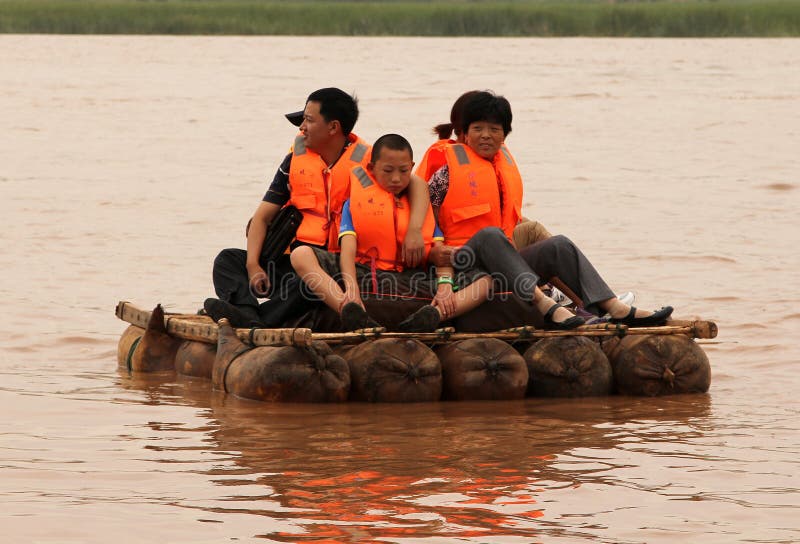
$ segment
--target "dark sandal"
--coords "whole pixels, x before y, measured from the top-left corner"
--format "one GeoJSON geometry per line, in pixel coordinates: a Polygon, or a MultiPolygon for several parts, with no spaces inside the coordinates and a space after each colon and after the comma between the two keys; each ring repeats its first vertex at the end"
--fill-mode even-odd
{"type": "Polygon", "coordinates": [[[432,332],[436,330],[441,320],[439,311],[433,306],[427,305],[422,307],[398,324],[397,330],[401,332],[417,333],[432,332]]]}
{"type": "Polygon", "coordinates": [[[368,328],[375,328],[382,326],[371,318],[364,309],[358,304],[354,302],[349,302],[343,306],[340,315],[343,327],[347,331],[351,331],[368,328]]]}
{"type": "Polygon", "coordinates": [[[623,324],[629,327],[647,327],[663,325],[673,312],[673,307],[669,306],[663,307],[652,314],[648,316],[636,318],[635,315],[637,308],[632,306],[630,311],[625,317],[619,318],[611,318],[609,322],[623,324]]]}
{"type": "Polygon", "coordinates": [[[553,321],[552,317],[557,309],[563,307],[563,306],[557,303],[551,306],[544,315],[545,328],[551,330],[571,330],[585,324],[585,320],[579,316],[573,316],[563,321],[557,322],[553,321]]]}

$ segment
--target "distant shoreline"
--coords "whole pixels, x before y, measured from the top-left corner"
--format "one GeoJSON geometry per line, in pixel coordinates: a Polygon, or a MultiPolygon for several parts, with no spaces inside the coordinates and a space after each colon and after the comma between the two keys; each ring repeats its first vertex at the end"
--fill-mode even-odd
{"type": "Polygon", "coordinates": [[[0,33],[43,34],[270,35],[288,35],[490,37],[793,37],[800,36],[800,0],[748,0],[628,1],[588,0],[481,2],[454,0],[436,2],[410,1],[368,1],[364,2],[311,0],[277,2],[272,0],[0,0],[0,33]]]}

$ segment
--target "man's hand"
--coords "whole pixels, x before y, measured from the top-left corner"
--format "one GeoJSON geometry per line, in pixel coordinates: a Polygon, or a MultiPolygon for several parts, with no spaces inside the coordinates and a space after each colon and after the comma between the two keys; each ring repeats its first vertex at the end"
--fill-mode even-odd
{"type": "Polygon", "coordinates": [[[250,291],[255,297],[262,298],[267,296],[270,288],[270,281],[268,276],[264,270],[259,266],[255,266],[251,268],[248,266],[249,285],[250,291]]]}
{"type": "Polygon", "coordinates": [[[402,260],[406,267],[415,268],[423,264],[425,244],[421,229],[417,229],[409,228],[405,237],[402,248],[402,260]]]}

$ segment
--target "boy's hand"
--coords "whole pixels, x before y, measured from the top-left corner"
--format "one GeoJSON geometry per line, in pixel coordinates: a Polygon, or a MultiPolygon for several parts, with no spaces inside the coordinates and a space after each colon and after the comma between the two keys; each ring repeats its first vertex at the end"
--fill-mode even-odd
{"type": "Polygon", "coordinates": [[[408,267],[415,268],[423,264],[425,244],[421,229],[408,228],[402,247],[402,262],[408,267]]]}
{"type": "Polygon", "coordinates": [[[438,285],[436,293],[431,305],[439,308],[442,314],[442,321],[446,320],[453,316],[455,312],[455,298],[452,285],[446,283],[438,285]]]}

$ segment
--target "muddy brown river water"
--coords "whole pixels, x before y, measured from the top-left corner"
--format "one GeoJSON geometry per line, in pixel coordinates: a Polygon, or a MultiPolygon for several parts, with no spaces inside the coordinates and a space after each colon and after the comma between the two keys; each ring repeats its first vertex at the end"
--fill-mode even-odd
{"type": "Polygon", "coordinates": [[[0,35],[0,306],[4,323],[0,343],[0,517],[4,542],[70,543],[145,542],[423,542],[784,543],[800,541],[800,256],[800,40],[440,39],[34,36],[0,35]],[[211,262],[219,249],[244,244],[243,229],[295,134],[281,114],[300,109],[309,91],[332,84],[358,94],[362,113],[355,132],[371,141],[385,132],[403,132],[420,153],[433,140],[429,127],[446,120],[452,100],[466,89],[489,88],[510,98],[515,127],[508,140],[526,180],[526,213],[579,243],[616,290],[635,290],[640,306],[674,305],[678,317],[699,316],[719,323],[719,337],[703,343],[714,372],[709,395],[413,405],[271,405],[212,394],[208,382],[174,378],[131,377],[116,370],[116,342],[125,325],[112,314],[117,300],[194,312],[211,293],[211,262]]]}

